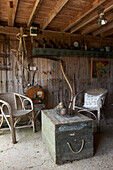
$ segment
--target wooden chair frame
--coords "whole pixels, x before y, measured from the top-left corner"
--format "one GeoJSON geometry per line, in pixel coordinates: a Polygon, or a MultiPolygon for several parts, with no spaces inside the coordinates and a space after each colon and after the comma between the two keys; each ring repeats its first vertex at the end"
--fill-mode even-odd
{"type": "Polygon", "coordinates": [[[0,96],[0,118],[1,116],[0,130],[5,130],[10,129],[12,136],[12,141],[15,145],[16,141],[16,137],[15,128],[19,128],[30,127],[32,126],[33,128],[33,132],[36,132],[36,130],[35,117],[33,107],[33,103],[31,99],[23,95],[16,93],[1,93],[0,96]],[[17,123],[20,121],[23,116],[25,116],[27,115],[30,120],[32,123],[33,124],[22,126],[20,126],[16,127],[17,123]],[[2,128],[2,127],[3,122],[4,118],[8,126],[8,128],[2,128]],[[18,97],[21,104],[21,109],[18,109],[18,106],[17,99],[18,97]],[[29,103],[30,107],[30,110],[29,108],[28,110],[26,105],[29,103]],[[12,95],[13,96],[12,103],[10,100],[10,95],[12,99],[12,95]],[[27,104],[26,103],[27,101],[27,104]]]}
{"type": "Polygon", "coordinates": [[[89,89],[83,90],[78,93],[77,94],[74,98],[73,101],[73,110],[75,110],[75,109],[79,111],[77,112],[87,112],[94,116],[96,120],[97,119],[99,124],[100,120],[101,114],[101,109],[104,104],[106,95],[108,91],[105,89],[99,88],[101,89],[89,89]],[[97,102],[97,108],[89,108],[83,107],[84,101],[84,95],[85,93],[96,96],[99,95],[100,95],[100,96],[97,102]],[[97,116],[92,112],[97,111],[97,116]]]}

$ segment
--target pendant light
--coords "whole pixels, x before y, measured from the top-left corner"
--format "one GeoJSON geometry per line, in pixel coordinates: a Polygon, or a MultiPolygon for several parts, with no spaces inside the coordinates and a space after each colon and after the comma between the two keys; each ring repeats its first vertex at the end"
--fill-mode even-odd
{"type": "Polygon", "coordinates": [[[99,11],[99,17],[97,22],[95,22],[99,25],[105,25],[107,22],[107,20],[104,16],[104,10],[102,9],[100,13],[99,11]]]}

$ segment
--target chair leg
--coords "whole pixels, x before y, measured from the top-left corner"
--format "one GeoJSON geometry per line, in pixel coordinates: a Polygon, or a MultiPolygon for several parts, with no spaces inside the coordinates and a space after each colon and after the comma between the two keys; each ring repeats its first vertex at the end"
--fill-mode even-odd
{"type": "Polygon", "coordinates": [[[16,138],[16,136],[14,124],[13,117],[10,117],[10,124],[11,128],[12,140],[13,144],[17,143],[16,138]]]}
{"type": "Polygon", "coordinates": [[[97,114],[98,124],[100,121],[100,110],[98,110],[97,114]]]}
{"type": "Polygon", "coordinates": [[[33,132],[36,132],[36,123],[34,109],[32,112],[32,120],[33,128],[33,132]]]}
{"type": "Polygon", "coordinates": [[[97,115],[97,131],[99,134],[100,130],[100,110],[98,110],[97,115]]]}

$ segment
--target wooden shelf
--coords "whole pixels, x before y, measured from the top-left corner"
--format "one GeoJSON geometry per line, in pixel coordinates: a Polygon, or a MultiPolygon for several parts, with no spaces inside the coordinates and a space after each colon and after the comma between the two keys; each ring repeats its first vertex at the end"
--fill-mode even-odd
{"type": "Polygon", "coordinates": [[[40,57],[45,58],[45,55],[47,59],[49,56],[58,56],[56,57],[65,56],[78,56],[91,57],[106,58],[113,58],[113,52],[106,52],[94,51],[90,51],[76,50],[64,49],[60,49],[44,48],[33,48],[33,56],[30,57],[33,58],[40,57]]]}

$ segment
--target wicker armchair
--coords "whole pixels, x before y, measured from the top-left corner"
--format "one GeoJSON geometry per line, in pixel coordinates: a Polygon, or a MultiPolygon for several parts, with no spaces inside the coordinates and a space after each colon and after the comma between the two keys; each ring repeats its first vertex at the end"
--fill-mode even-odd
{"type": "Polygon", "coordinates": [[[87,112],[94,116],[96,120],[97,118],[98,122],[99,123],[101,115],[101,111],[104,104],[107,92],[107,90],[105,89],[100,88],[102,89],[92,89],[84,90],[78,93],[77,94],[74,98],[73,101],[73,110],[78,110],[78,112],[87,112]],[[94,111],[97,111],[97,115],[94,114],[94,111]]]}
{"type": "Polygon", "coordinates": [[[1,117],[0,126],[0,130],[5,130],[10,129],[12,136],[12,142],[15,143],[16,143],[16,139],[15,128],[29,127],[33,126],[33,130],[34,132],[36,131],[35,122],[33,107],[33,103],[32,100],[25,96],[15,93],[1,93],[0,96],[0,119],[1,117]],[[31,124],[26,125],[22,126],[16,126],[23,116],[25,116],[27,115],[30,120],[31,124]],[[4,121],[4,118],[8,126],[8,128],[3,128],[2,125],[4,121]],[[30,104],[30,108],[28,110],[27,107],[28,103],[30,104]]]}

